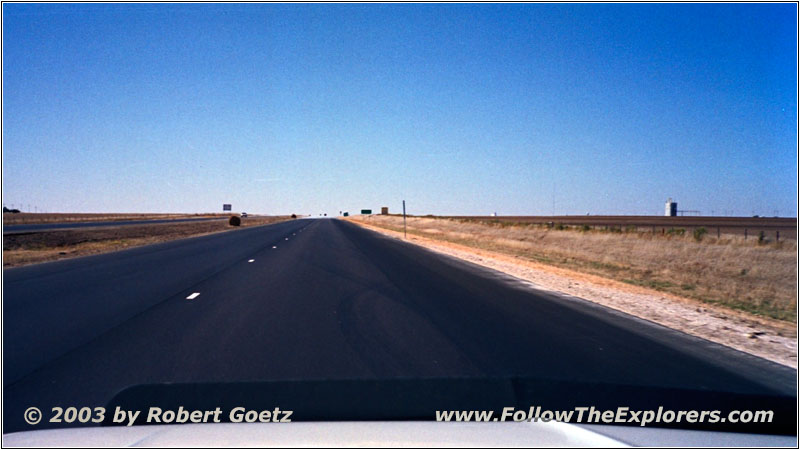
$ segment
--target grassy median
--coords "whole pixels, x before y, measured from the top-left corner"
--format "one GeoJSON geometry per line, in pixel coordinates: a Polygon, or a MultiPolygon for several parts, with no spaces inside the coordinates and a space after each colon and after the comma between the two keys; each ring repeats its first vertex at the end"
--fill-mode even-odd
{"type": "MultiPolygon", "coordinates": [[[[547,227],[539,225],[492,223],[480,221],[422,217],[410,217],[407,221],[408,233],[425,237],[493,251],[546,264],[601,276],[709,303],[722,305],[755,314],[796,323],[797,273],[797,243],[793,239],[778,242],[724,235],[720,238],[692,233],[655,234],[637,231],[589,229],[585,227],[547,227]]],[[[403,230],[402,216],[355,216],[352,220],[396,231],[403,230]]]]}
{"type": "Polygon", "coordinates": [[[11,267],[101,253],[172,240],[234,230],[241,228],[280,222],[291,219],[286,216],[253,216],[243,219],[240,227],[230,226],[224,217],[219,220],[135,225],[115,226],[21,233],[3,234],[3,267],[11,267]]]}

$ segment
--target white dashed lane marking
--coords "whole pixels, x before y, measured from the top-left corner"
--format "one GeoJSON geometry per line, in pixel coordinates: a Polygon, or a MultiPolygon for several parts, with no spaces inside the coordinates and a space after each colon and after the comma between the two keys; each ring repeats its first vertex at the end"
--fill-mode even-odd
{"type": "Polygon", "coordinates": [[[199,296],[201,294],[198,292],[196,292],[186,297],[187,300],[192,300],[199,296]]]}
{"type": "Polygon", "coordinates": [[[250,263],[254,262],[254,259],[250,259],[249,261],[248,259],[248,263],[250,263]]]}

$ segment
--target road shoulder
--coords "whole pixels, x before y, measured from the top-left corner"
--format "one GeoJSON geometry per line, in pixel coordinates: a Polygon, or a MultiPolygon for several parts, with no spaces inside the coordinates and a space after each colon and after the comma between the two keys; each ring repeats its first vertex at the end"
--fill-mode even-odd
{"type": "MultiPolygon", "coordinates": [[[[571,270],[549,266],[500,253],[413,235],[404,240],[431,250],[503,272],[528,282],[537,289],[558,292],[583,299],[695,336],[794,368],[798,368],[797,351],[797,330],[792,324],[748,314],[657,291],[571,270]]],[[[403,239],[402,233],[367,224],[356,220],[347,220],[357,225],[397,239],[403,239]]]]}

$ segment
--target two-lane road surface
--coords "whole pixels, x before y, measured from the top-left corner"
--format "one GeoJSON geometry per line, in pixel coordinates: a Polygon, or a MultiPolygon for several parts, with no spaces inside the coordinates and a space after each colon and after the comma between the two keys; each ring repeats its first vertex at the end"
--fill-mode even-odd
{"type": "Polygon", "coordinates": [[[789,395],[796,396],[794,370],[582,301],[536,290],[510,277],[336,220],[293,221],[147,246],[113,253],[4,270],[3,335],[4,433],[33,429],[22,420],[25,408],[36,405],[44,410],[56,405],[101,406],[125,387],[153,383],[416,377],[538,376],[553,379],[789,395]]]}

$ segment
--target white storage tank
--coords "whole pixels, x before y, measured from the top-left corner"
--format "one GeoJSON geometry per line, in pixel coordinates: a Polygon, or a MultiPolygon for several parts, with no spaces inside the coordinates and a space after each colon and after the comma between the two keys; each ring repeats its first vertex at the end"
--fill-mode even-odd
{"type": "Polygon", "coordinates": [[[670,198],[666,201],[665,206],[665,216],[668,216],[672,217],[677,216],[677,202],[673,202],[671,198],[670,198]]]}

